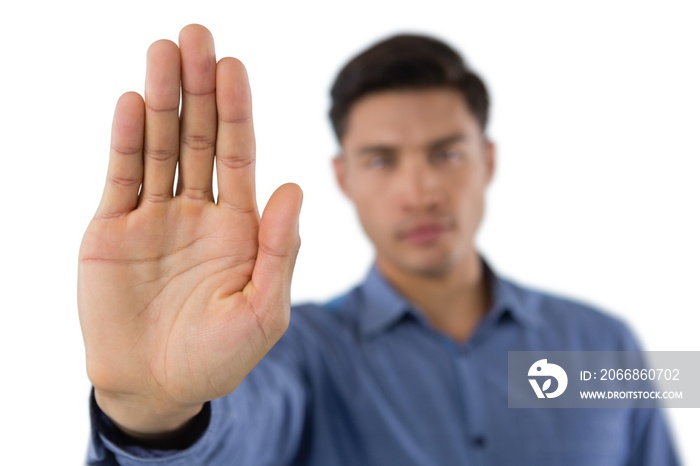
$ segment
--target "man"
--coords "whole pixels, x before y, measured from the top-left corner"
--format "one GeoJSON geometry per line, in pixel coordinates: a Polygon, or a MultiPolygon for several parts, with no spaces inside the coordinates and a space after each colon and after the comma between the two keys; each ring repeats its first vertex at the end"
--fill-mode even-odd
{"type": "Polygon", "coordinates": [[[495,147],[485,136],[489,100],[482,82],[447,45],[426,37],[396,36],[359,54],[341,71],[333,87],[331,117],[342,150],[333,163],[340,188],[355,205],[362,225],[375,247],[376,260],[364,284],[325,305],[296,306],[288,317],[290,281],[299,243],[297,223],[302,194],[295,184],[279,187],[259,218],[254,195],[254,147],[250,93],[243,65],[232,57],[215,62],[213,40],[205,28],[192,24],[182,30],[179,45],[159,40],[149,48],[145,100],[131,92],[121,97],[115,113],[109,169],[102,201],[85,235],[80,253],[79,306],[90,379],[94,385],[90,464],[397,465],[670,465],[678,464],[661,415],[657,409],[509,409],[507,395],[507,354],[516,350],[629,350],[638,348],[627,329],[617,321],[583,305],[523,288],[496,275],[479,255],[473,241],[482,216],[485,191],[494,172],[495,147]],[[218,199],[213,199],[212,178],[214,162],[217,169],[218,199]]]}

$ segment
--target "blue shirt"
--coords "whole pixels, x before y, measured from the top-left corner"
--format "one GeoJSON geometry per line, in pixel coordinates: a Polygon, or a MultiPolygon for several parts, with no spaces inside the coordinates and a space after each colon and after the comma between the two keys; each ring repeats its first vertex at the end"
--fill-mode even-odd
{"type": "Polygon", "coordinates": [[[348,293],[324,305],[294,306],[288,332],[235,391],[207,405],[208,424],[202,435],[187,449],[176,451],[150,450],[121,443],[93,401],[93,432],[88,461],[92,464],[159,465],[306,465],[310,466],[369,465],[434,466],[438,465],[521,466],[565,465],[570,466],[671,466],[679,464],[660,409],[508,409],[507,392],[507,351],[593,350],[614,351],[639,349],[630,332],[620,321],[580,303],[528,289],[499,277],[484,263],[491,288],[492,306],[466,343],[458,344],[432,328],[423,316],[372,267],[365,281],[348,293]]]}

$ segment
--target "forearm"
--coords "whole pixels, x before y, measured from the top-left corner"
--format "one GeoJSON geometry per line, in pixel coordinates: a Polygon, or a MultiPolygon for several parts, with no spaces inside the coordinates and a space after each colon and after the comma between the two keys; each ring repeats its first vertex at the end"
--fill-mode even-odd
{"type": "Polygon", "coordinates": [[[236,457],[240,464],[265,464],[274,458],[274,464],[291,464],[301,438],[306,410],[305,391],[301,377],[289,366],[263,364],[232,393],[205,404],[200,413],[171,435],[148,439],[130,437],[100,410],[93,396],[92,405],[92,439],[88,463],[97,465],[114,464],[152,464],[156,458],[159,464],[198,464],[219,465],[230,464],[231,458],[236,457]]]}
{"type": "Polygon", "coordinates": [[[192,458],[206,455],[209,449],[218,449],[217,440],[207,433],[212,427],[213,420],[212,403],[205,403],[200,413],[176,431],[171,432],[167,435],[153,436],[145,439],[143,435],[136,437],[127,434],[110,418],[103,412],[96,402],[93,390],[90,402],[91,435],[86,464],[98,466],[110,466],[120,464],[138,464],[149,465],[157,458],[159,464],[182,464],[185,458],[192,458]]]}

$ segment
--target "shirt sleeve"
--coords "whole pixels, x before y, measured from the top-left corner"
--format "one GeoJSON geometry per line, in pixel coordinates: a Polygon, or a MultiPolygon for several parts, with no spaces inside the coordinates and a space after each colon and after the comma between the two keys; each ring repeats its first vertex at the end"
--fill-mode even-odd
{"type": "MultiPolygon", "coordinates": [[[[630,455],[627,466],[652,466],[656,465],[677,466],[681,464],[667,421],[664,410],[661,406],[653,408],[632,408],[631,442],[630,455]]],[[[642,351],[642,347],[636,337],[628,326],[621,324],[622,330],[622,351],[642,351]]]]}
{"type": "Polygon", "coordinates": [[[91,397],[91,434],[87,461],[88,465],[126,465],[140,466],[154,464],[165,466],[204,464],[213,466],[222,465],[277,465],[282,466],[292,464],[299,454],[307,412],[308,387],[304,373],[303,350],[292,326],[285,335],[231,394],[207,403],[195,423],[196,437],[181,449],[173,450],[148,449],[126,440],[91,397]]]}
{"type": "Polygon", "coordinates": [[[649,466],[660,465],[677,466],[681,464],[670,434],[663,412],[660,408],[650,409],[639,408],[634,411],[633,441],[630,460],[627,466],[649,466]]]}

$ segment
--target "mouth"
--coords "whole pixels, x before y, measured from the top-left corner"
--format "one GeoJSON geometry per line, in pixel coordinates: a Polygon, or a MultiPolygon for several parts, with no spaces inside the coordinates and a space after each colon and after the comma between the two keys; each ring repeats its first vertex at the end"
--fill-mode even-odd
{"type": "Polygon", "coordinates": [[[431,222],[412,225],[400,231],[399,235],[399,239],[413,245],[428,245],[437,241],[446,233],[450,230],[449,225],[445,222],[431,222]]]}

